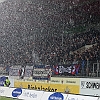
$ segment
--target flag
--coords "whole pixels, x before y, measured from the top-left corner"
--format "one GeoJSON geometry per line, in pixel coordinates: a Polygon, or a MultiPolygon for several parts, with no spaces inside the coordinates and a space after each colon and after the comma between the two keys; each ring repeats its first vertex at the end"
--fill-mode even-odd
{"type": "Polygon", "coordinates": [[[54,67],[54,75],[58,75],[59,73],[59,69],[57,65],[55,66],[54,67]]]}
{"type": "Polygon", "coordinates": [[[71,74],[74,75],[75,75],[76,69],[75,65],[72,65],[72,69],[71,74]]]}
{"type": "Polygon", "coordinates": [[[78,75],[78,73],[80,65],[78,64],[76,64],[75,67],[76,71],[76,75],[78,75]]]}

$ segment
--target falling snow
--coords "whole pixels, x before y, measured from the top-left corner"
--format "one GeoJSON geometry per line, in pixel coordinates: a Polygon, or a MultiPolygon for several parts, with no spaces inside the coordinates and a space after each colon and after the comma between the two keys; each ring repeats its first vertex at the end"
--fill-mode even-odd
{"type": "MultiPolygon", "coordinates": [[[[9,65],[22,64],[20,65],[26,64],[24,65],[36,63],[50,64],[65,63],[69,63],[71,60],[71,64],[74,60],[78,60],[84,57],[83,53],[78,54],[74,52],[76,50],[86,45],[97,44],[95,43],[100,43],[100,36],[98,29],[94,29],[100,26],[99,22],[100,20],[100,11],[99,7],[100,3],[99,0],[98,0],[92,4],[88,3],[87,0],[82,4],[83,0],[81,3],[80,0],[7,0],[5,1],[0,3],[0,64],[9,65]],[[86,30],[89,30],[88,34],[84,32],[88,31],[86,30]],[[84,35],[82,34],[78,34],[80,33],[84,33],[84,35]]],[[[88,55],[92,56],[93,58],[100,59],[96,56],[100,54],[100,44],[95,49],[95,51],[93,48],[93,52],[90,52],[90,50],[84,52],[85,54],[89,54],[84,56],[89,60],[88,55]]]]}

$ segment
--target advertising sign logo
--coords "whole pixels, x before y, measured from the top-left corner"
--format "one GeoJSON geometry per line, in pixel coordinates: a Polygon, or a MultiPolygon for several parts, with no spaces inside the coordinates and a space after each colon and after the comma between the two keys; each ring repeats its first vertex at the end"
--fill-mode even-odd
{"type": "Polygon", "coordinates": [[[0,86],[4,86],[4,81],[5,83],[6,78],[7,77],[4,76],[0,77],[0,86]]]}
{"type": "Polygon", "coordinates": [[[64,100],[64,96],[60,93],[56,92],[56,93],[51,94],[48,99],[49,100],[64,100]]]}
{"type": "Polygon", "coordinates": [[[24,97],[33,98],[37,98],[37,94],[33,92],[27,90],[26,92],[24,89],[23,94],[24,97]]]}
{"type": "Polygon", "coordinates": [[[22,89],[21,88],[17,88],[12,91],[12,95],[13,97],[17,97],[21,95],[22,93],[22,89]]]}
{"type": "Polygon", "coordinates": [[[91,95],[96,96],[100,96],[100,79],[91,79],[87,78],[87,79],[82,78],[81,80],[80,78],[80,94],[91,95]]]}
{"type": "Polygon", "coordinates": [[[100,89],[100,82],[96,82],[92,81],[94,82],[81,81],[81,89],[84,89],[82,88],[87,89],[87,88],[90,89],[100,89]]]}

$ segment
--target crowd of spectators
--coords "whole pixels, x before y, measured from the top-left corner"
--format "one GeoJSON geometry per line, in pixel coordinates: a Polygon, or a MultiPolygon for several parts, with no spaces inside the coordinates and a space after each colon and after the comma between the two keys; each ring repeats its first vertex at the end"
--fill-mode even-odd
{"type": "Polygon", "coordinates": [[[80,70],[83,72],[81,72],[83,75],[87,73],[84,72],[87,70],[92,72],[93,70],[93,64],[99,62],[100,64],[100,39],[99,41],[100,36],[100,32],[95,30],[90,30],[90,31],[85,33],[71,34],[44,34],[36,36],[34,42],[33,42],[29,40],[27,44],[27,42],[18,49],[14,50],[14,54],[9,55],[10,59],[7,60],[7,64],[11,65],[18,64],[24,64],[26,66],[28,64],[37,64],[36,61],[37,60],[38,60],[39,64],[59,65],[64,64],[80,64],[80,70]],[[79,50],[81,47],[85,47],[87,45],[91,45],[90,48],[85,49],[84,48],[82,52],[79,52],[79,50]],[[35,52],[35,56],[34,54],[35,52]],[[39,58],[37,59],[35,58],[39,58]],[[33,62],[34,60],[35,62],[33,62]]]}
{"type": "Polygon", "coordinates": [[[55,34],[51,35],[47,34],[40,39],[36,39],[35,44],[36,45],[35,48],[37,54],[38,54],[40,61],[44,64],[49,64],[53,65],[58,64],[74,64],[76,63],[81,65],[80,69],[84,68],[83,70],[85,71],[89,69],[91,72],[93,69],[93,63],[95,63],[100,62],[100,42],[99,37],[100,39],[100,33],[97,31],[95,30],[93,31],[93,30],[85,33],[77,34],[68,35],[66,34],[67,35],[55,34]],[[86,46],[87,45],[91,45],[91,47],[86,49],[82,49],[84,50],[82,52],[76,51],[82,47],[86,46]],[[75,51],[77,52],[74,52],[75,51]]]}
{"type": "MultiPolygon", "coordinates": [[[[77,58],[78,55],[80,57],[81,55],[89,57],[90,55],[96,58],[96,60],[100,58],[96,57],[99,56],[99,48],[98,50],[100,41],[99,39],[100,37],[100,33],[95,31],[91,31],[89,32],[78,34],[67,35],[67,34],[62,36],[62,34],[58,35],[60,34],[52,34],[54,35],[44,34],[46,35],[42,37],[44,38],[39,39],[36,39],[35,44],[35,49],[37,52],[41,61],[45,63],[50,63],[48,64],[52,63],[53,65],[53,63],[57,64],[62,63],[66,63],[67,59],[68,60],[74,61],[72,60],[77,58]],[[94,49],[94,45],[98,46],[97,47],[95,51],[93,50],[91,51],[91,50],[92,48],[90,49],[88,49],[82,53],[77,55],[77,53],[72,54],[70,53],[82,47],[86,46],[87,45],[93,45],[93,47],[94,49]],[[83,54],[86,52],[88,52],[87,54],[83,54]],[[91,52],[92,52],[93,53],[89,53],[91,52]]],[[[83,58],[85,58],[84,56],[83,58]]]]}
{"type": "MultiPolygon", "coordinates": [[[[44,0],[43,5],[41,0],[39,1],[41,1],[40,5],[38,5],[38,1],[34,3],[32,1],[28,2],[21,2],[17,0],[16,1],[16,2],[11,3],[9,0],[7,4],[6,5],[6,1],[1,8],[0,21],[4,24],[0,24],[2,36],[0,38],[0,63],[4,63],[6,66],[10,66],[20,64],[27,66],[25,65],[30,64],[41,64],[48,64],[52,65],[63,64],[76,64],[76,63],[81,65],[80,68],[81,69],[83,68],[82,72],[84,76],[84,71],[88,70],[88,68],[91,72],[93,70],[89,67],[92,67],[94,62],[95,63],[100,62],[100,32],[94,29],[90,30],[87,32],[82,33],[78,33],[66,34],[62,32],[66,26],[70,26],[70,24],[67,25],[68,20],[72,20],[68,17],[70,19],[65,18],[68,16],[68,13],[70,17],[71,15],[69,14],[70,10],[67,14],[67,9],[65,5],[64,7],[64,3],[59,3],[57,4],[53,2],[52,3],[48,2],[44,5],[44,0]],[[82,47],[86,46],[87,45],[91,45],[91,47],[85,50],[84,48],[82,52],[76,51],[82,47]],[[45,32],[43,31],[48,30],[45,32]]],[[[69,7],[68,9],[72,9],[68,2],[69,7]]],[[[89,19],[92,19],[91,16],[89,15],[89,19]]],[[[87,18],[82,18],[85,19],[87,18]]]]}

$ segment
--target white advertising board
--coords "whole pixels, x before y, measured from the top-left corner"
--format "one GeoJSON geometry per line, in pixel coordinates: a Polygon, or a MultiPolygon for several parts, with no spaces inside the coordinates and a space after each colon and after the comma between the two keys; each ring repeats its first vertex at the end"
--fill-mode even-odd
{"type": "Polygon", "coordinates": [[[98,97],[87,96],[77,95],[68,94],[68,96],[66,100],[98,100],[98,97]]]}
{"type": "Polygon", "coordinates": [[[80,94],[88,95],[99,96],[100,96],[100,79],[91,79],[87,78],[83,78],[81,79],[80,80],[80,94]]]}
{"type": "Polygon", "coordinates": [[[100,100],[100,98],[98,99],[98,97],[89,96],[75,95],[70,94],[66,94],[55,92],[46,92],[42,91],[30,90],[26,89],[16,88],[2,87],[0,85],[0,96],[4,96],[9,97],[21,99],[25,100],[100,100]]]}
{"type": "Polygon", "coordinates": [[[22,89],[22,94],[18,97],[19,99],[30,100],[40,100],[43,95],[44,91],[38,91],[25,89],[22,89]]]}
{"type": "Polygon", "coordinates": [[[67,94],[65,94],[54,92],[44,92],[44,93],[41,99],[39,100],[66,100],[67,96],[67,94]]]}
{"type": "Polygon", "coordinates": [[[0,96],[7,96],[8,95],[9,87],[1,87],[0,85],[0,96]]]}

